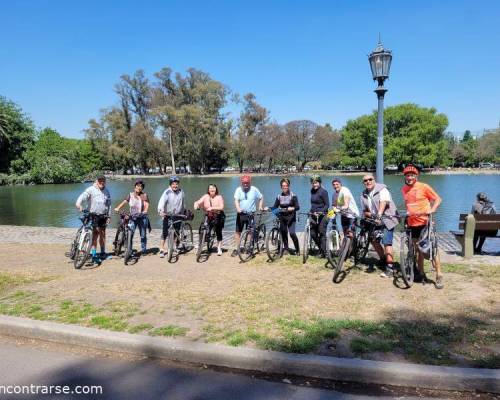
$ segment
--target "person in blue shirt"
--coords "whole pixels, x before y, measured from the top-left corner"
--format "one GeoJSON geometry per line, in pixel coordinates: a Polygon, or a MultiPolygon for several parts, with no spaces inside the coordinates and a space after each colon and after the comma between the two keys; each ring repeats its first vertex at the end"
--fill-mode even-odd
{"type": "MultiPolygon", "coordinates": [[[[235,242],[237,246],[240,241],[241,232],[247,227],[249,222],[252,217],[250,214],[256,212],[257,210],[262,211],[264,208],[264,198],[260,191],[255,187],[251,185],[251,177],[248,175],[244,175],[240,178],[241,186],[237,188],[234,194],[234,198],[237,215],[236,219],[235,242]]],[[[234,257],[238,255],[236,248],[231,255],[234,257]]]]}

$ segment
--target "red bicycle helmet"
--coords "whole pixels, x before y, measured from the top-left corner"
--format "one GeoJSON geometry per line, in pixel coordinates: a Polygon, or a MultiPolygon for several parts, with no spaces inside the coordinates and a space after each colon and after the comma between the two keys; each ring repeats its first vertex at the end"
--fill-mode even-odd
{"type": "Polygon", "coordinates": [[[241,183],[251,183],[251,176],[249,175],[242,175],[240,179],[241,183]]]}
{"type": "Polygon", "coordinates": [[[414,165],[410,164],[404,168],[403,173],[404,175],[412,173],[411,174],[419,175],[419,171],[418,170],[414,165]]]}

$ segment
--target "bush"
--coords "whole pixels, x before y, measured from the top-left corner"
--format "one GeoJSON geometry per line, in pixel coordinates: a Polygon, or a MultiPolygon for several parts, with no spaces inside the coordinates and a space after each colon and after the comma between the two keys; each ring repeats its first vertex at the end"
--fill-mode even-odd
{"type": "Polygon", "coordinates": [[[19,175],[13,174],[10,175],[6,174],[0,173],[0,186],[9,185],[23,185],[35,183],[34,182],[32,175],[28,173],[19,175]]]}

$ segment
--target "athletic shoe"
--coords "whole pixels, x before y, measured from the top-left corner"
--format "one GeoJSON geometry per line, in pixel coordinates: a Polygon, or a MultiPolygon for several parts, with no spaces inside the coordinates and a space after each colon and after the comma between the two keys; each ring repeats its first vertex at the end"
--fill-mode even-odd
{"type": "Polygon", "coordinates": [[[160,259],[161,258],[164,258],[165,254],[163,250],[161,250],[159,254],[160,259]]]}
{"type": "Polygon", "coordinates": [[[392,268],[386,267],[386,270],[382,273],[380,275],[381,277],[388,278],[392,278],[394,276],[394,272],[392,268]]]}
{"type": "Polygon", "coordinates": [[[443,278],[442,276],[438,276],[436,279],[435,285],[436,289],[442,289],[444,287],[443,278]]]}
{"type": "Polygon", "coordinates": [[[217,249],[217,255],[220,256],[223,254],[222,251],[222,250],[219,246],[217,249]]]}

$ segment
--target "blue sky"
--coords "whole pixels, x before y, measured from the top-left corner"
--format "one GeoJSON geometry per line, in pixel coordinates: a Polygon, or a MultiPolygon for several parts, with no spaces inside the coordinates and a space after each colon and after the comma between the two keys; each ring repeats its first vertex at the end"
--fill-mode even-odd
{"type": "Polygon", "coordinates": [[[410,101],[448,114],[451,132],[497,127],[500,119],[500,1],[374,1],[136,1],[0,1],[2,20],[0,28],[0,94],[14,100],[31,116],[38,126],[49,126],[70,137],[81,137],[89,119],[98,116],[99,109],[113,105],[117,100],[112,88],[122,74],[141,68],[151,75],[166,65],[181,73],[190,67],[200,68],[238,93],[254,92],[259,102],[270,110],[273,118],[282,123],[295,119],[310,119],[320,123],[328,122],[338,129],[348,120],[376,109],[375,83],[371,80],[367,55],[376,45],[379,31],[385,46],[393,51],[394,56],[386,99],[386,106],[410,101]]]}

